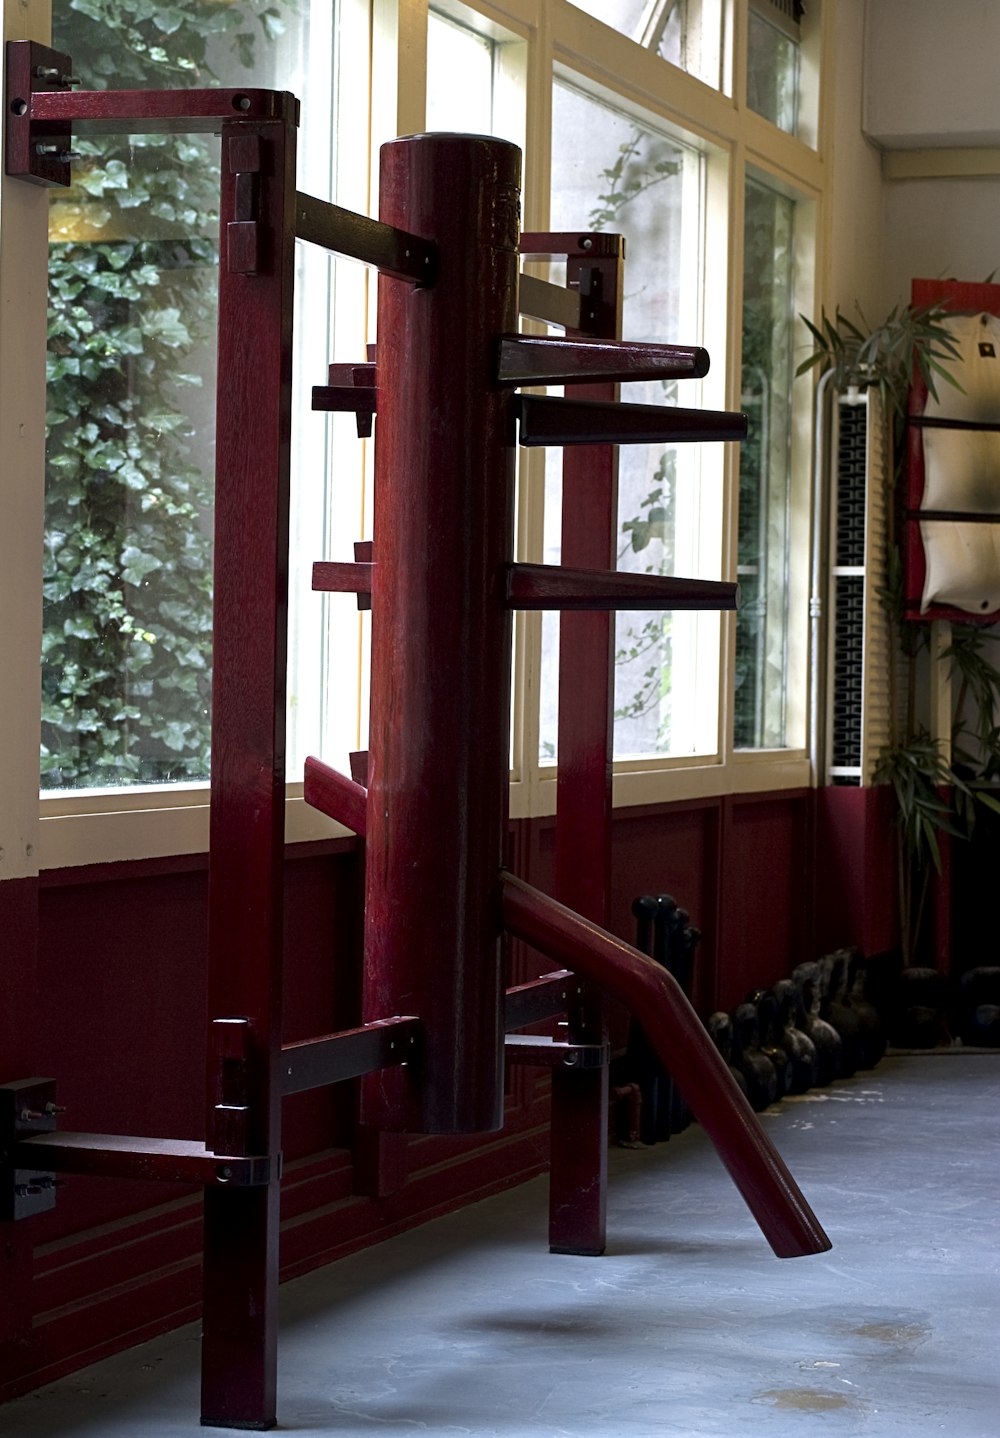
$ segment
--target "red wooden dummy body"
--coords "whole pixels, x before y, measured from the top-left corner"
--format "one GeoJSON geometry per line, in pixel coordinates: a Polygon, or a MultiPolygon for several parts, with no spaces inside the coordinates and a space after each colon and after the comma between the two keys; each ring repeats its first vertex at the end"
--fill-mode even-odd
{"type": "MultiPolygon", "coordinates": [[[[281,1097],[363,1075],[363,1121],[371,1132],[486,1133],[502,1125],[504,1056],[554,1068],[551,1246],[596,1254],[604,1245],[607,1054],[603,994],[641,1010],[648,1034],[707,1130],[776,1254],[822,1252],[830,1243],[675,982],[654,962],[606,932],[610,819],[611,614],[616,607],[734,607],[736,586],[613,574],[616,491],[610,434],[627,441],[738,437],[743,417],[607,407],[620,377],[703,373],[708,359],[698,348],[620,342],[621,246],[616,236],[518,236],[520,154],[512,144],[483,137],[418,135],[384,146],[378,223],[295,192],[295,99],[265,91],[75,92],[68,89],[69,58],[28,43],[9,47],[7,173],[37,184],[66,184],[70,165],[61,148],[78,130],[222,130],[222,165],[207,1065],[209,1101],[204,1141],[60,1133],[47,1107],[50,1079],[0,1085],[0,1187],[16,1173],[70,1171],[205,1184],[203,1423],[253,1429],[274,1426],[281,1097]],[[362,1027],[281,1046],[282,902],[293,247],[296,236],[380,268],[378,360],[334,368],[318,407],[357,409],[363,425],[377,415],[374,539],[351,566],[318,566],[318,586],[370,595],[373,629],[370,753],[348,780],[317,759],[307,765],[306,796],[364,838],[367,870],[362,1027]],[[587,701],[561,707],[555,901],[505,872],[511,611],[518,606],[562,608],[561,669],[587,701]],[[519,425],[524,443],[568,443],[562,570],[513,563],[513,475],[519,425]],[[499,949],[505,932],[537,948],[561,969],[504,994],[499,949]],[[519,292],[518,249],[567,255],[572,292],[526,280],[519,292]],[[517,385],[566,379],[582,374],[574,405],[515,394],[517,385]],[[570,326],[557,342],[517,338],[518,308],[570,326]],[[508,1033],[559,1012],[570,1018],[565,1042],[508,1033]]],[[[14,1265],[20,1304],[30,1303],[22,1266],[14,1265]]],[[[16,1200],[9,1220],[30,1218],[31,1205],[16,1200]]]]}

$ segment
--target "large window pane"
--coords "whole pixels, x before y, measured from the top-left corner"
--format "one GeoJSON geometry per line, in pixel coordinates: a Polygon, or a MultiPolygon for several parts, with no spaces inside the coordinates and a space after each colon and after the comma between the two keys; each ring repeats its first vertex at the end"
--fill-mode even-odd
{"type": "Polygon", "coordinates": [[[580,8],[716,89],[722,85],[723,36],[723,8],[720,0],[572,0],[580,8]]]}
{"type": "Polygon", "coordinates": [[[787,744],[786,722],[792,414],[791,410],[795,202],[762,183],[750,178],[746,186],[742,386],[742,403],[750,420],[749,436],[740,449],[738,573],[743,601],[737,618],[735,745],[740,748],[775,748],[787,744]]]}
{"type": "MultiPolygon", "coordinates": [[[[80,140],[72,190],[53,193],[50,221],[50,314],[43,683],[42,786],[54,788],[201,780],[209,773],[218,144],[209,138],[155,135],[80,140]]],[[[302,4],[219,5],[211,0],[180,0],[168,7],[55,0],[54,37],[89,86],[123,88],[248,83],[293,90],[304,98],[299,181],[301,188],[331,198],[337,182],[334,119],[340,7],[302,4]]],[[[297,721],[304,712],[317,748],[324,673],[343,658],[347,664],[349,701],[338,708],[357,735],[357,618],[350,619],[341,652],[322,632],[323,602],[308,592],[308,564],[321,553],[333,506],[357,511],[346,467],[328,500],[326,478],[337,437],[348,433],[310,415],[308,386],[321,381],[338,339],[330,316],[335,273],[327,256],[299,247],[295,417],[290,700],[291,770],[296,766],[297,721]]],[[[365,337],[359,326],[349,358],[357,357],[365,337]]],[[[347,462],[360,472],[356,439],[347,462]]]]}
{"type": "MultiPolygon", "coordinates": [[[[562,82],[554,92],[552,224],[555,230],[586,227],[625,234],[627,241],[624,330],[628,338],[696,343],[701,331],[703,157],[692,147],[562,82]],[[575,142],[580,133],[589,136],[586,147],[575,142]]],[[[719,623],[715,615],[620,613],[616,625],[615,754],[618,758],[715,752],[719,623]]],[[[700,446],[623,446],[620,451],[618,523],[618,568],[624,570],[703,577],[719,577],[719,480],[700,446]]],[[[556,752],[557,624],[549,622],[544,629],[540,758],[551,761],[556,752]]],[[[622,398],[637,402],[699,404],[700,386],[692,381],[683,385],[655,383],[623,386],[622,398]]],[[[551,464],[546,494],[546,560],[558,559],[558,510],[562,490],[557,461],[551,464]]]]}

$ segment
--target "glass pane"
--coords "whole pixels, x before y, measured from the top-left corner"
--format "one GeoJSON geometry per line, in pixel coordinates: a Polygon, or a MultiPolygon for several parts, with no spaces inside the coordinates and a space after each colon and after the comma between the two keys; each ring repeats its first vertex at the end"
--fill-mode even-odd
{"type": "Polygon", "coordinates": [[[443,16],[430,12],[428,25],[426,128],[430,131],[452,131],[461,133],[490,134],[493,128],[493,42],[443,16]]]}
{"type": "MultiPolygon", "coordinates": [[[[78,141],[73,188],[53,193],[50,216],[50,311],[43,688],[42,783],[45,788],[203,780],[209,773],[218,145],[212,138],[155,135],[78,141]]],[[[93,88],[171,87],[236,82],[291,89],[304,98],[299,184],[317,195],[331,197],[336,178],[333,125],[338,13],[332,6],[221,6],[209,0],[185,0],[170,7],[86,6],[55,0],[54,43],[74,56],[74,68],[93,88]]],[[[296,320],[293,531],[290,703],[291,773],[296,766],[296,717],[307,707],[315,749],[323,668],[322,601],[309,594],[308,568],[329,519],[325,480],[335,431],[311,415],[308,394],[333,354],[333,271],[328,257],[299,246],[297,288],[310,294],[296,320]],[[295,553],[295,534],[305,535],[305,551],[295,553]]],[[[350,619],[351,698],[345,708],[357,733],[357,618],[350,619]]],[[[350,503],[343,473],[336,503],[350,503]]],[[[349,357],[363,354],[363,328],[349,357]]]]}
{"type": "Polygon", "coordinates": [[[572,0],[576,6],[714,88],[721,88],[723,10],[721,0],[572,0]]]}
{"type": "Polygon", "coordinates": [[[634,38],[647,8],[646,0],[571,0],[577,7],[622,33],[634,38]]]}
{"type": "MultiPolygon", "coordinates": [[[[594,228],[626,235],[624,332],[629,338],[696,343],[700,332],[702,159],[695,150],[563,83],[554,91],[552,224],[554,229],[594,228]],[[579,133],[589,136],[586,148],[571,143],[579,133]]],[[[716,742],[717,622],[714,616],[620,613],[616,631],[615,757],[713,752],[716,742]]],[[[699,446],[623,446],[620,451],[618,569],[718,578],[718,485],[704,474],[699,446]]],[[[550,762],[555,752],[556,626],[550,625],[543,650],[541,760],[550,762]]],[[[693,381],[684,385],[655,383],[622,386],[622,398],[636,402],[699,404],[700,386],[693,381]]],[[[546,560],[558,559],[558,486],[553,475],[546,492],[546,560]]]]}
{"type": "MultiPolygon", "coordinates": [[[[72,189],[52,192],[50,215],[50,296],[43,662],[42,787],[144,783],[207,777],[211,662],[211,495],[219,146],[210,139],[156,135],[78,140],[72,189]]],[[[148,28],[126,14],[118,31],[67,3],[55,4],[54,44],[72,54],[78,71],[94,87],[175,86],[202,82],[209,73],[208,38],[189,7],[158,60],[151,55],[148,28]]]]}
{"type": "Polygon", "coordinates": [[[742,385],[742,404],[749,417],[749,433],[740,450],[738,576],[743,600],[737,617],[735,714],[735,745],[740,748],[774,748],[786,744],[786,675],[787,667],[791,406],[793,323],[793,237],[794,201],[751,179],[746,189],[742,385]]]}
{"type": "Polygon", "coordinates": [[[747,99],[750,108],[789,134],[796,134],[799,84],[799,47],[796,41],[752,8],[748,16],[747,99]]]}

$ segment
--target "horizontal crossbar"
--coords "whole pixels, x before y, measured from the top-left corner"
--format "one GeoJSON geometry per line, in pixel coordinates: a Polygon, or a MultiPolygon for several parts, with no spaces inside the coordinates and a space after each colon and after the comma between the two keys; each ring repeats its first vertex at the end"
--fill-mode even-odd
{"type": "Polygon", "coordinates": [[[548,282],[522,272],[519,281],[519,314],[568,329],[576,329],[580,327],[581,306],[578,292],[548,282]]]}
{"type": "Polygon", "coordinates": [[[265,1155],[247,1157],[215,1154],[198,1141],[56,1131],[21,1140],[12,1147],[13,1165],[26,1170],[213,1186],[265,1186],[272,1178],[272,1159],[265,1155]]]}
{"type": "Polygon", "coordinates": [[[296,196],[296,237],[378,268],[381,273],[427,285],[434,282],[436,249],[433,243],[397,228],[300,192],[296,196]]]}
{"type": "Polygon", "coordinates": [[[303,796],[306,803],[352,830],[361,838],[365,838],[367,823],[367,791],[366,787],[342,774],[314,756],[307,756],[304,767],[303,796]]]}
{"type": "Polygon", "coordinates": [[[567,568],[556,565],[514,564],[510,568],[507,594],[512,608],[528,610],[592,611],[615,610],[648,611],[673,610],[732,610],[738,606],[739,589],[736,583],[613,571],[595,571],[567,568]]]}
{"type": "Polygon", "coordinates": [[[710,362],[708,352],[701,347],[585,338],[570,339],[558,336],[502,336],[499,345],[497,376],[500,384],[513,386],[559,383],[623,382],[632,380],[698,378],[707,374],[710,362]]]}
{"type": "Polygon", "coordinates": [[[585,444],[706,442],[744,439],[747,432],[747,416],[738,412],[722,412],[666,406],[646,405],[522,395],[516,401],[519,407],[519,443],[523,446],[553,446],[585,444]]]}
{"type": "Polygon", "coordinates": [[[579,995],[583,988],[570,970],[563,969],[512,987],[506,990],[505,1029],[508,1033],[555,1016],[565,1011],[572,997],[579,995]]]}
{"type": "MultiPolygon", "coordinates": [[[[253,88],[243,89],[212,88],[171,90],[39,91],[23,98],[30,106],[23,118],[30,123],[72,126],[73,134],[117,134],[165,132],[188,133],[211,133],[217,131],[222,120],[230,119],[298,122],[299,102],[291,93],[253,88]]],[[[21,97],[11,97],[12,105],[21,97]]]]}
{"type": "Polygon", "coordinates": [[[417,1056],[421,1026],[418,1017],[404,1016],[374,1022],[355,1029],[289,1044],[282,1047],[282,1093],[286,1096],[354,1078],[384,1068],[410,1062],[417,1056]]]}

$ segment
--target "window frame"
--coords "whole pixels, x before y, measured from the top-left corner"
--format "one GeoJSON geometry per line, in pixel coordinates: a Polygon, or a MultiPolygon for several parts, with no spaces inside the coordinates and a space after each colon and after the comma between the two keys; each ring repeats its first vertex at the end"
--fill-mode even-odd
{"type": "MultiPolygon", "coordinates": [[[[512,37],[512,83],[524,83],[524,223],[534,230],[547,228],[552,79],[556,66],[629,102],[704,143],[707,155],[706,270],[721,279],[706,288],[706,339],[715,359],[704,403],[718,408],[739,406],[739,336],[726,335],[727,316],[742,312],[742,190],[748,165],[791,190],[811,208],[814,246],[806,291],[818,291],[829,229],[829,170],[820,140],[830,130],[818,56],[832,49],[832,5],[810,6],[803,26],[802,67],[814,90],[802,113],[816,117],[792,137],[747,109],[744,89],[748,0],[724,0],[724,42],[733,94],[713,89],[563,0],[469,0],[460,8],[512,37]]],[[[10,462],[7,519],[0,540],[0,596],[20,619],[0,638],[0,663],[8,680],[4,705],[5,752],[0,759],[2,876],[49,868],[201,852],[207,847],[207,784],[49,794],[39,800],[37,781],[38,644],[40,629],[44,385],[32,377],[44,373],[44,250],[46,191],[4,178],[0,202],[0,295],[2,299],[0,441],[10,462]]],[[[799,787],[812,782],[804,737],[800,747],[773,751],[732,750],[733,623],[722,617],[719,680],[720,749],[711,757],[616,762],[613,801],[621,807],[799,787]]],[[[418,131],[423,125],[428,0],[371,0],[369,65],[379,81],[372,92],[365,164],[374,175],[379,145],[396,134],[418,131]]],[[[516,687],[511,816],[543,816],[555,811],[555,769],[537,764],[537,706],[540,615],[517,617],[516,687]]],[[[538,455],[524,466],[518,517],[518,551],[525,559],[539,557],[544,493],[538,455]]],[[[349,832],[304,805],[299,784],[288,785],[286,837],[291,842],[341,836],[349,832]]],[[[724,459],[722,576],[735,578],[738,465],[732,453],[724,459]]],[[[48,8],[3,0],[6,38],[48,40],[48,8]]],[[[793,693],[805,704],[808,617],[803,586],[795,627],[799,672],[793,693]]],[[[808,552],[809,483],[795,506],[795,545],[808,552]]],[[[795,453],[807,461],[811,446],[808,413],[796,422],[795,453]]],[[[436,8],[453,11],[451,0],[436,0],[436,8]]]]}

